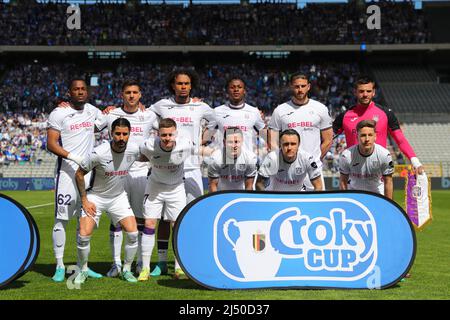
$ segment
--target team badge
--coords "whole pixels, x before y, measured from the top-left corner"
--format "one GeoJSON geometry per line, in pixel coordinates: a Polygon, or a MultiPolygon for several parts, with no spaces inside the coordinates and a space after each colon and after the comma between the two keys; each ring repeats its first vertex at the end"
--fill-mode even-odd
{"type": "Polygon", "coordinates": [[[246,165],[244,164],[239,164],[238,167],[239,170],[241,171],[245,170],[246,165]]]}
{"type": "Polygon", "coordinates": [[[139,115],[139,121],[144,122],[144,116],[143,115],[139,115]]]}
{"type": "Polygon", "coordinates": [[[131,162],[134,161],[135,157],[132,155],[127,155],[127,159],[126,157],[127,162],[131,162]]]}
{"type": "Polygon", "coordinates": [[[378,115],[374,115],[373,118],[373,119],[376,123],[377,121],[378,123],[379,117],[378,115]]]}
{"type": "Polygon", "coordinates": [[[373,166],[375,167],[379,167],[380,164],[379,161],[373,161],[373,166]]]}
{"type": "Polygon", "coordinates": [[[295,167],[295,173],[296,175],[300,175],[302,172],[302,168],[301,167],[297,167],[296,169],[295,167]]]}

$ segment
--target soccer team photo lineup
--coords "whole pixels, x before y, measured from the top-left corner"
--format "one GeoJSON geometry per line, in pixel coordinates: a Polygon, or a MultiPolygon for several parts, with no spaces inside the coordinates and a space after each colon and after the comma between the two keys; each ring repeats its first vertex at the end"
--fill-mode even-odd
{"type": "Polygon", "coordinates": [[[6,31],[0,38],[0,217],[0,300],[43,299],[194,299],[203,300],[240,299],[263,300],[282,299],[448,299],[450,295],[448,236],[450,192],[450,36],[443,35],[444,13],[450,13],[450,1],[437,4],[349,1],[337,4],[240,0],[232,3],[197,4],[195,0],[182,4],[129,1],[108,4],[90,3],[67,8],[69,4],[17,0],[0,2],[8,24],[0,22],[6,31]],[[58,13],[65,11],[63,31],[58,31],[58,13]],[[99,22],[110,19],[119,22],[107,28],[99,22]],[[301,28],[285,21],[302,21],[301,28]]]}

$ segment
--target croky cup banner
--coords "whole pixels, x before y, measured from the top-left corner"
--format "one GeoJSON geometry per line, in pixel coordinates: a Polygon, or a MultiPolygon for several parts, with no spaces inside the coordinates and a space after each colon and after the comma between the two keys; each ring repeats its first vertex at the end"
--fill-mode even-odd
{"type": "Polygon", "coordinates": [[[425,173],[416,176],[413,171],[409,171],[406,178],[405,189],[405,205],[407,213],[416,230],[422,230],[426,224],[432,221],[431,190],[431,183],[425,173]]]}
{"type": "Polygon", "coordinates": [[[175,225],[174,248],[182,268],[191,279],[208,288],[219,289],[292,288],[330,288],[363,289],[386,288],[395,284],[407,274],[413,263],[416,250],[416,240],[413,226],[401,207],[394,202],[377,194],[365,192],[339,191],[300,193],[254,192],[231,192],[225,191],[204,196],[190,203],[182,212],[175,225]]]}
{"type": "Polygon", "coordinates": [[[40,247],[39,236],[39,232],[36,224],[34,220],[27,210],[20,204],[14,200],[0,193],[0,288],[1,288],[16,280],[26,273],[34,264],[38,256],[40,247]]]}

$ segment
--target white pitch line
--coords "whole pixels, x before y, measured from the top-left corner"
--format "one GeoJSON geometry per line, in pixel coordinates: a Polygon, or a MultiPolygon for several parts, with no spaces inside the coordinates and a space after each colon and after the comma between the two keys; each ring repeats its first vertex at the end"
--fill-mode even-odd
{"type": "Polygon", "coordinates": [[[40,205],[33,206],[27,207],[25,208],[28,209],[32,209],[42,207],[53,205],[55,203],[51,202],[53,203],[48,203],[40,205]]]}

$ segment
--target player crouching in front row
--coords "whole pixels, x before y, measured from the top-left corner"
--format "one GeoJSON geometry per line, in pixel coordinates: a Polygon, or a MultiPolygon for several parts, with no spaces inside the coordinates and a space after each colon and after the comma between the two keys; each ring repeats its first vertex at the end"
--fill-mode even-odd
{"type": "Polygon", "coordinates": [[[90,241],[94,229],[98,225],[102,211],[106,211],[115,225],[120,223],[127,235],[127,240],[125,246],[125,259],[121,278],[129,282],[138,282],[130,271],[138,246],[138,232],[135,217],[129,203],[124,187],[124,180],[130,167],[140,157],[139,146],[128,142],[130,131],[130,122],[124,118],[118,118],[112,124],[112,141],[98,146],[82,161],[76,173],[76,181],[82,204],[79,232],[77,236],[78,266],[81,270],[73,282],[79,285],[87,280],[87,266],[90,249],[90,241]],[[88,192],[85,189],[84,175],[93,170],[88,192]]]}
{"type": "Polygon", "coordinates": [[[339,159],[340,177],[340,189],[345,190],[349,189],[354,190],[362,190],[369,191],[381,194],[390,199],[393,199],[393,182],[392,175],[394,171],[394,166],[390,152],[382,146],[375,143],[376,139],[376,122],[373,120],[363,120],[358,123],[356,128],[358,137],[358,144],[351,147],[342,152],[339,159]]]}
{"type": "Polygon", "coordinates": [[[269,190],[274,191],[305,191],[304,181],[309,177],[315,191],[320,191],[323,189],[320,169],[315,161],[313,156],[306,152],[300,149],[300,136],[298,132],[292,129],[287,129],[282,132],[279,137],[280,145],[280,149],[269,153],[264,160],[258,172],[258,176],[256,186],[257,191],[269,190]],[[266,190],[265,186],[267,179],[271,179],[266,190]]]}

